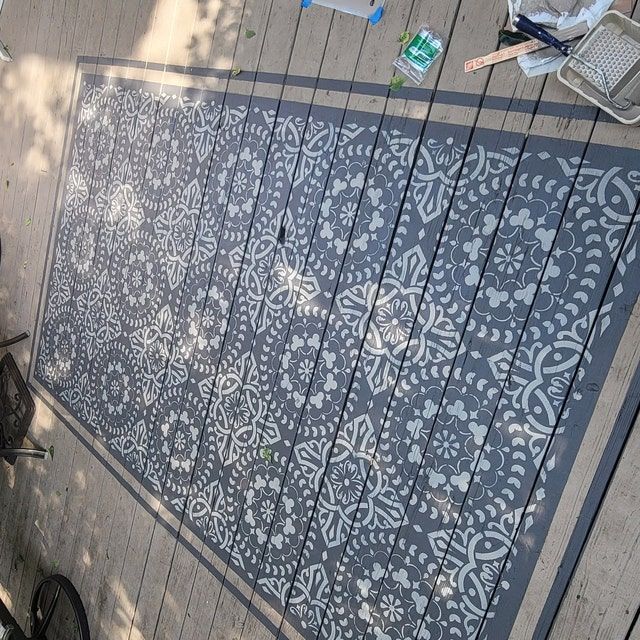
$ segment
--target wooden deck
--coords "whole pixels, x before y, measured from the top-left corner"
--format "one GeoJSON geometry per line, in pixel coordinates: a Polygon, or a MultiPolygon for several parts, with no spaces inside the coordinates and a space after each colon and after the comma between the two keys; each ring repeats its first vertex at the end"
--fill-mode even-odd
{"type": "MultiPolygon", "coordinates": [[[[632,431],[640,396],[636,243],[640,131],[612,123],[550,78],[525,79],[513,62],[465,75],[462,62],[497,47],[497,31],[507,20],[505,0],[446,2],[389,0],[380,26],[316,6],[301,12],[295,0],[46,0],[28,3],[6,0],[0,19],[0,36],[16,60],[0,67],[2,113],[0,175],[0,335],[31,329],[35,341],[13,351],[39,400],[32,438],[56,451],[50,464],[24,463],[0,469],[0,596],[23,618],[37,578],[54,571],[67,574],[82,592],[95,638],[123,639],[388,638],[640,638],[638,592],[638,430],[632,431]],[[139,192],[152,193],[144,207],[161,215],[161,201],[180,200],[193,179],[202,193],[211,175],[225,191],[221,113],[241,111],[239,141],[256,143],[248,164],[263,162],[256,193],[244,186],[237,207],[259,212],[266,175],[287,188],[271,208],[282,217],[295,190],[297,171],[312,154],[309,123],[336,136],[324,141],[328,166],[312,165],[318,194],[300,196],[299,220],[266,217],[218,234],[215,253],[207,254],[206,233],[196,242],[205,262],[238,285],[218,306],[228,310],[231,340],[206,346],[226,371],[255,356],[258,381],[266,380],[277,425],[306,424],[310,433],[336,420],[329,441],[362,415],[375,424],[365,436],[381,443],[378,459],[366,444],[337,440],[326,466],[337,479],[321,481],[292,508],[300,533],[286,539],[293,561],[261,538],[260,519],[244,533],[237,521],[251,513],[244,492],[259,490],[258,467],[272,474],[293,446],[279,434],[259,447],[225,440],[218,494],[229,514],[223,528],[216,529],[210,514],[197,515],[207,484],[178,456],[153,467],[154,439],[161,442],[156,406],[172,409],[171,398],[155,396],[152,383],[136,391],[154,411],[149,439],[135,455],[114,436],[120,415],[109,416],[109,399],[82,417],[60,375],[47,369],[47,347],[58,318],[73,319],[72,305],[57,316],[52,268],[65,226],[56,219],[76,167],[73,149],[93,148],[90,129],[82,129],[84,111],[141,124],[142,106],[126,111],[126,96],[150,94],[149,110],[166,115],[169,138],[185,133],[185,154],[160,156],[156,119],[135,138],[143,157],[157,160],[158,181],[174,158],[191,174],[173,181],[161,195],[146,188],[147,175],[139,169],[139,192]],[[409,422],[409,411],[431,402],[430,395],[395,391],[441,361],[447,382],[437,394],[452,406],[469,395],[464,376],[497,370],[509,358],[499,391],[527,386],[526,369],[512,364],[528,331],[557,321],[562,305],[534,308],[533,300],[508,313],[514,344],[501,335],[498,350],[483,342],[481,299],[501,251],[514,262],[514,245],[527,248],[517,271],[532,270],[535,295],[552,251],[542,234],[574,239],[555,254],[569,281],[575,268],[560,260],[578,245],[602,251],[575,271],[590,274],[590,293],[575,296],[578,358],[559,389],[557,437],[532,438],[512,500],[523,509],[503,519],[497,535],[506,537],[482,575],[488,595],[472,593],[479,585],[446,580],[482,557],[461,558],[472,545],[462,522],[494,504],[486,499],[496,442],[480,439],[472,454],[487,462],[484,473],[438,492],[416,483],[416,497],[399,489],[392,499],[396,527],[372,526],[368,541],[354,532],[378,507],[322,517],[322,503],[348,506],[349,492],[326,493],[345,486],[337,463],[360,447],[360,459],[384,473],[400,460],[408,485],[420,478],[416,465],[435,465],[444,448],[420,439],[385,455],[385,437],[409,422]],[[461,318],[460,340],[449,354],[444,323],[441,344],[422,359],[407,336],[400,359],[376,357],[403,331],[388,333],[367,348],[369,317],[384,307],[365,296],[365,286],[380,284],[380,299],[399,290],[410,300],[409,334],[438,267],[451,286],[437,292],[461,318]],[[334,340],[353,361],[333,387],[346,415],[290,409],[291,390],[274,378],[295,355],[290,345],[307,339],[316,327],[328,353],[334,340]],[[424,23],[447,37],[448,49],[421,87],[387,92],[400,33],[424,23]],[[274,274],[281,254],[284,266],[309,265],[320,253],[313,283],[287,271],[301,304],[264,305],[252,334],[239,325],[253,313],[237,291],[261,292],[260,300],[278,300],[274,274]],[[546,187],[548,212],[531,225],[524,218],[514,241],[498,223],[511,198],[533,201],[546,187]],[[439,160],[422,174],[451,188],[439,194],[452,221],[420,219],[421,157],[439,160]],[[194,127],[179,120],[187,98],[218,108],[218,128],[197,147],[194,127]],[[363,183],[344,195],[339,216],[321,218],[327,180],[350,179],[356,162],[362,163],[363,183]],[[477,194],[497,196],[496,220],[479,247],[472,240],[474,228],[492,214],[487,201],[464,237],[466,206],[477,194]],[[591,233],[590,221],[616,197],[608,234],[591,233]],[[258,266],[264,238],[270,263],[251,272],[233,252],[241,243],[258,266]],[[429,268],[412,261],[400,274],[391,270],[401,248],[409,256],[421,255],[429,268]],[[282,607],[274,585],[304,572],[282,607]],[[464,289],[455,272],[457,263],[478,269],[478,279],[464,289]],[[363,326],[355,354],[339,323],[363,326]],[[279,139],[294,160],[285,171],[273,160],[279,139]],[[480,175],[467,192],[458,190],[474,159],[480,175]],[[421,493],[447,504],[431,519],[421,493]],[[428,569],[441,531],[447,531],[435,569],[428,569]],[[461,255],[442,256],[448,233],[461,255]],[[375,237],[377,207],[389,236],[375,237]],[[329,249],[328,236],[343,238],[345,249],[329,249]],[[108,108],[92,95],[121,96],[108,108]],[[291,141],[278,126],[291,115],[291,141]],[[413,610],[395,597],[415,593],[413,610]],[[405,512],[414,530],[399,534],[405,512]],[[329,314],[335,299],[348,311],[329,314]],[[461,293],[452,306],[449,291],[457,287],[461,293]],[[362,213],[343,214],[353,201],[362,213]],[[448,381],[454,363],[461,380],[448,381]],[[327,546],[306,542],[329,537],[327,546]]],[[[100,123],[95,142],[107,148],[100,163],[91,155],[92,183],[113,185],[121,134],[100,123]]],[[[274,510],[297,494],[309,467],[293,461],[278,478],[274,510]]],[[[170,390],[181,399],[213,376],[210,359],[193,357],[189,382],[170,390]]],[[[110,343],[105,354],[82,342],[88,376],[104,381],[99,368],[121,348],[110,343]]],[[[173,291],[170,277],[162,284],[162,306],[182,310],[190,305],[173,291]]],[[[313,381],[332,391],[319,359],[300,395],[314,396],[313,381]]],[[[118,280],[118,252],[109,249],[100,259],[108,280],[118,280]]],[[[218,454],[200,427],[196,460],[206,462],[218,454]]],[[[117,318],[130,320],[132,341],[137,328],[126,310],[127,294],[120,290],[113,301],[117,318]]],[[[136,167],[134,150],[124,148],[122,166],[136,167]]],[[[311,440],[309,457],[323,448],[323,439],[311,440]]],[[[83,291],[77,278],[70,289],[81,302],[83,291]]],[[[246,388],[244,368],[234,408],[246,388]]],[[[207,415],[195,410],[193,424],[207,415]]]]}

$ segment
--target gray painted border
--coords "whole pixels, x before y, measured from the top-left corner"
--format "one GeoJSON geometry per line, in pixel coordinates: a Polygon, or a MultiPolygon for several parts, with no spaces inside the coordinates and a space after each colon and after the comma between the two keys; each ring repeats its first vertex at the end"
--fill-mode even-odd
{"type": "MultiPolygon", "coordinates": [[[[565,551],[552,587],[533,636],[535,640],[546,638],[551,629],[560,604],[574,574],[591,531],[632,429],[640,413],[640,365],[632,378],[626,397],[618,415],[576,523],[575,528],[565,551]]],[[[625,312],[630,311],[640,292],[640,265],[637,260],[633,262],[628,278],[639,285],[634,289],[629,291],[627,299],[619,302],[620,308],[625,312]]],[[[591,380],[589,386],[603,386],[613,358],[605,358],[595,380],[591,380]]],[[[616,325],[613,329],[613,339],[616,343],[623,334],[628,318],[628,312],[616,316],[616,325]]],[[[566,438],[568,447],[562,454],[575,458],[582,442],[581,438],[566,438]]],[[[545,532],[550,525],[560,497],[560,493],[549,497],[555,501],[546,518],[537,524],[541,528],[546,525],[545,532]]],[[[540,549],[537,547],[528,554],[527,564],[534,564],[540,549]]],[[[560,471],[556,482],[563,482],[563,476],[570,474],[570,468],[560,471]]],[[[589,398],[589,407],[595,406],[596,398],[589,398]]],[[[594,356],[599,359],[601,349],[596,349],[594,356]]]]}
{"type": "MultiPolygon", "coordinates": [[[[602,310],[613,307],[607,316],[609,340],[590,341],[588,349],[591,361],[582,365],[586,372],[585,378],[576,379],[566,407],[570,415],[568,419],[561,419],[558,431],[546,454],[545,461],[554,460],[553,480],[546,484],[545,508],[534,521],[533,526],[525,533],[530,542],[526,545],[516,538],[508,558],[519,557],[503,574],[512,584],[512,588],[502,593],[499,604],[495,601],[491,607],[500,611],[500,616],[485,621],[482,632],[503,628],[512,628],[565,487],[598,399],[633,308],[640,294],[640,265],[635,257],[640,237],[638,221],[639,207],[635,212],[636,221],[633,225],[620,256],[594,327],[594,334],[601,329],[603,317],[602,310]],[[619,298],[614,294],[623,281],[631,284],[619,298]],[[526,576],[526,581],[515,577],[526,576]]],[[[634,423],[640,400],[640,368],[635,374],[618,416],[567,548],[533,637],[538,640],[547,636],[579,558],[580,553],[597,515],[599,504],[605,493],[616,463],[616,456],[621,454],[627,436],[634,423]]],[[[630,163],[639,152],[619,149],[615,152],[624,155],[630,163]]],[[[539,477],[532,490],[532,496],[544,485],[539,477]]],[[[603,147],[594,144],[587,146],[587,151],[605,151],[603,147]]]]}
{"type": "Polygon", "coordinates": [[[616,420],[615,424],[577,520],[575,527],[560,564],[558,571],[533,635],[533,640],[542,640],[548,637],[565,594],[570,584],[583,552],[621,458],[634,425],[640,414],[640,365],[635,373],[625,400],[616,420]]]}
{"type": "MultiPolygon", "coordinates": [[[[600,114],[600,120],[607,122],[615,122],[612,118],[594,106],[565,104],[560,102],[542,101],[521,98],[516,100],[506,97],[429,89],[418,87],[404,87],[398,91],[391,93],[387,84],[354,81],[265,72],[253,72],[247,71],[232,79],[238,81],[277,84],[322,90],[327,90],[375,96],[390,96],[395,98],[438,103],[453,106],[484,108],[502,111],[525,113],[592,121],[600,114]]],[[[85,64],[122,66],[211,78],[228,79],[232,78],[230,69],[184,66],[124,59],[90,56],[78,56],[78,64],[85,64]]]]}

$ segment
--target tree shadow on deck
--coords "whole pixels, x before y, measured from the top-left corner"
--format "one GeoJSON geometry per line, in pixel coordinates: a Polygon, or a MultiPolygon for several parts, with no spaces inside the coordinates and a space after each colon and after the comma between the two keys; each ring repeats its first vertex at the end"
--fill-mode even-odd
{"type": "MultiPolygon", "coordinates": [[[[114,57],[157,63],[227,68],[231,65],[239,21],[249,22],[252,18],[221,0],[126,0],[108,3],[95,0],[81,0],[77,3],[54,0],[26,4],[17,0],[7,0],[0,16],[0,30],[15,62],[0,65],[0,143],[4,151],[0,160],[0,230],[4,254],[0,270],[0,336],[29,328],[33,337],[51,226],[76,73],[76,55],[114,57]],[[216,35],[216,51],[211,49],[216,35]]],[[[3,507],[0,544],[0,595],[26,629],[28,604],[34,587],[42,576],[57,572],[65,574],[74,582],[85,602],[94,638],[125,638],[142,637],[137,628],[141,616],[152,629],[164,591],[158,582],[159,601],[145,611],[137,610],[145,562],[140,563],[140,573],[130,581],[123,579],[123,564],[128,545],[135,545],[142,554],[149,554],[154,520],[109,475],[96,459],[43,403],[37,400],[38,410],[30,432],[33,439],[56,448],[54,459],[46,463],[20,460],[14,468],[0,462],[0,503],[3,507]],[[110,544],[125,544],[121,549],[105,548],[111,538],[99,526],[111,531],[114,506],[137,510],[124,533],[114,537],[110,544]],[[117,563],[112,560],[118,550],[122,555],[117,563]]],[[[24,343],[12,351],[26,377],[32,344],[24,343]]],[[[119,73],[106,65],[99,67],[102,74],[119,73]]],[[[186,615],[174,604],[176,618],[186,615]]],[[[169,596],[163,605],[171,607],[174,600],[169,596]]]]}

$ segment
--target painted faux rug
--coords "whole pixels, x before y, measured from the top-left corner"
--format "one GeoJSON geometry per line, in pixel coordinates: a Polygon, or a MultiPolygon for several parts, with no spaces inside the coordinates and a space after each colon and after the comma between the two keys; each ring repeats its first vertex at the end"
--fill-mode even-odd
{"type": "Polygon", "coordinates": [[[631,277],[639,235],[635,218],[640,192],[637,152],[521,135],[429,123],[242,96],[164,89],[130,80],[84,75],[74,122],[35,367],[35,378],[169,508],[306,638],[431,639],[504,637],[529,579],[536,543],[540,545],[637,293],[638,277],[631,277]]]}

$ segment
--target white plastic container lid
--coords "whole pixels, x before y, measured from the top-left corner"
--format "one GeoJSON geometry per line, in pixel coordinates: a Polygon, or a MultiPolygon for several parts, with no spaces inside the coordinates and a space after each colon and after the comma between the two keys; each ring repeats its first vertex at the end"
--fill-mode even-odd
{"type": "Polygon", "coordinates": [[[381,19],[383,11],[384,0],[302,0],[302,6],[307,7],[313,4],[325,6],[337,10],[366,18],[374,25],[381,19]]]}

